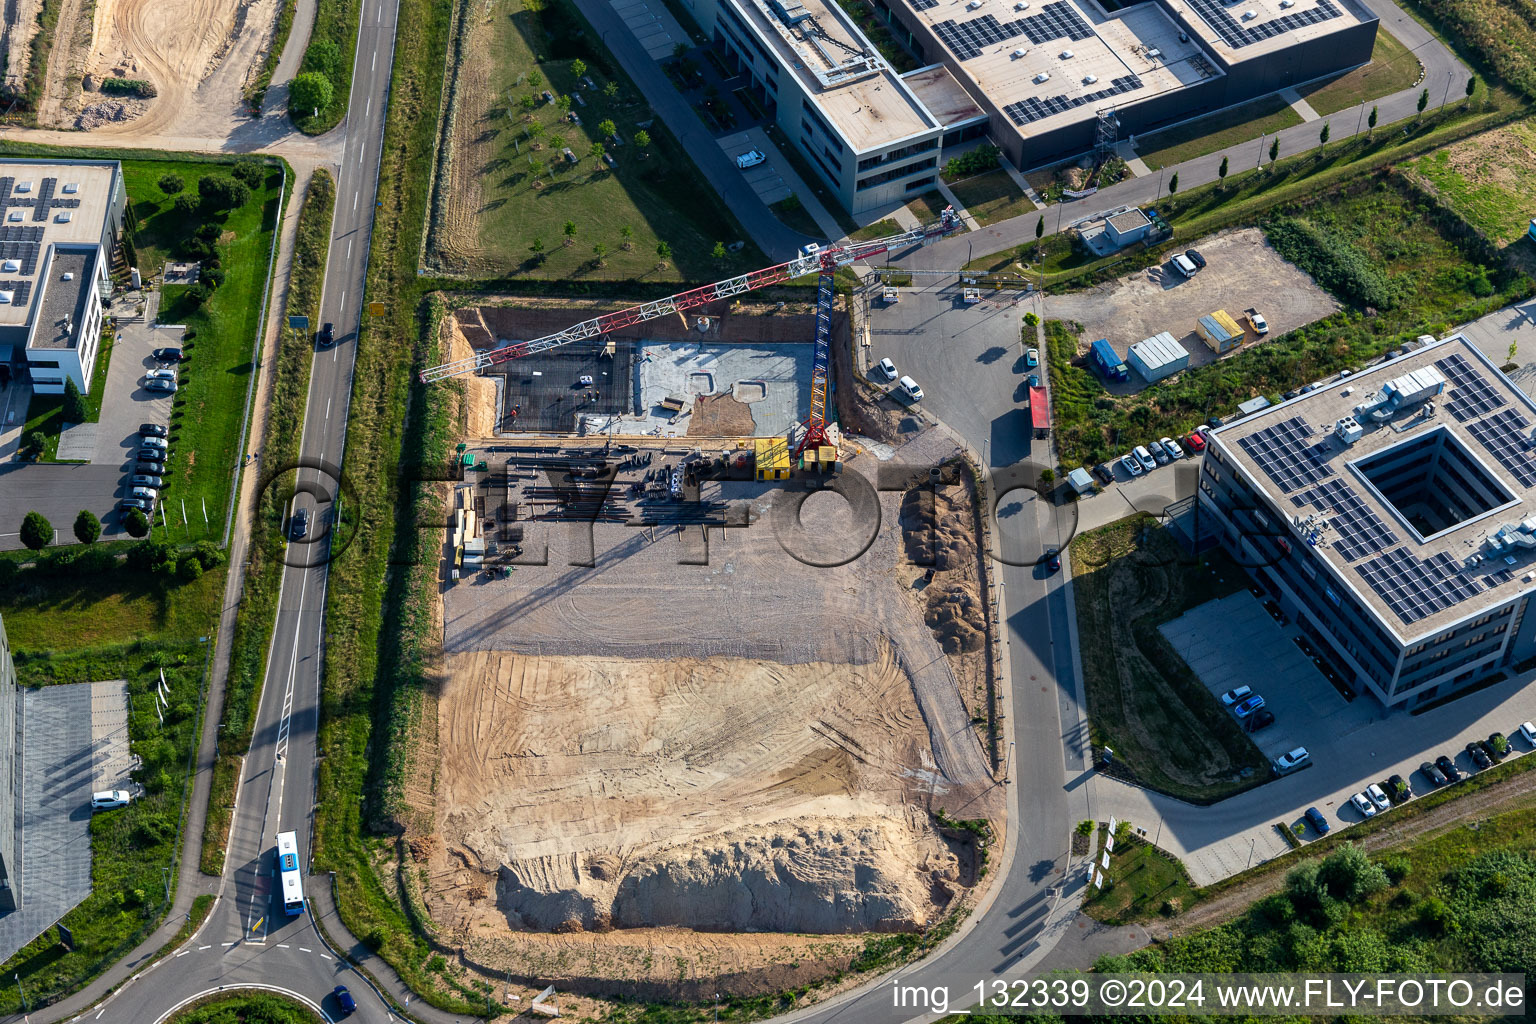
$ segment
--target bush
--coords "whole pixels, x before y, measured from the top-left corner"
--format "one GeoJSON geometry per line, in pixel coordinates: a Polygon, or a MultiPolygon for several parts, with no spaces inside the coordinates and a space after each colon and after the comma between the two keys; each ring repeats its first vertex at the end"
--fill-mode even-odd
{"type": "Polygon", "coordinates": [[[289,115],[296,118],[307,118],[317,111],[325,111],[329,106],[333,97],[333,87],[331,81],[323,74],[311,71],[303,73],[295,77],[290,84],[289,95],[289,115]]]}
{"type": "Polygon", "coordinates": [[[200,274],[200,281],[204,283],[210,288],[215,289],[221,286],[225,279],[225,271],[219,268],[204,268],[200,274]]]}
{"type": "Polygon", "coordinates": [[[1024,322],[1026,326],[1035,327],[1040,323],[1040,319],[1038,315],[1032,311],[1026,313],[1024,317],[1024,322]]]}
{"type": "Polygon", "coordinates": [[[254,189],[260,187],[265,176],[265,169],[260,161],[252,157],[245,157],[238,160],[231,169],[231,173],[235,179],[254,189]]]}
{"type": "Polygon", "coordinates": [[[251,194],[250,189],[245,183],[231,178],[213,175],[207,175],[199,179],[198,192],[205,206],[214,210],[229,210],[243,206],[249,201],[251,194]]]}
{"type": "Polygon", "coordinates": [[[197,212],[199,205],[198,197],[184,193],[177,195],[173,203],[173,209],[179,216],[189,217],[197,212]]]}
{"type": "Polygon", "coordinates": [[[205,540],[197,543],[193,549],[193,553],[204,569],[212,569],[224,564],[227,559],[227,555],[218,545],[211,541],[205,540]]]}
{"type": "Polygon", "coordinates": [[[73,531],[77,539],[84,544],[92,544],[98,539],[101,533],[101,524],[98,518],[88,510],[81,510],[78,514],[73,527],[73,531]]]}
{"type": "Polygon", "coordinates": [[[183,582],[194,582],[203,574],[204,569],[201,563],[195,555],[189,553],[180,559],[177,566],[177,575],[183,582]]]}
{"type": "Polygon", "coordinates": [[[339,81],[343,76],[343,54],[337,43],[329,39],[316,39],[309,44],[302,59],[300,71],[322,74],[329,82],[339,81]]]}
{"type": "Polygon", "coordinates": [[[1401,300],[1401,292],[1362,250],[1342,238],[1324,231],[1301,217],[1274,217],[1264,225],[1266,236],[1282,256],[1313,276],[1321,285],[1347,301],[1384,310],[1394,308],[1401,300]]]}
{"type": "Polygon", "coordinates": [[[78,387],[72,377],[66,376],[65,381],[65,389],[62,413],[64,422],[74,424],[83,423],[87,418],[87,411],[84,399],[78,387]]]}
{"type": "Polygon", "coordinates": [[[139,572],[153,572],[167,574],[174,572],[177,566],[175,547],[166,541],[144,540],[128,549],[126,563],[129,568],[139,572]]]}
{"type": "Polygon", "coordinates": [[[34,510],[28,512],[24,519],[20,529],[20,539],[25,546],[35,551],[40,550],[52,542],[54,530],[50,522],[40,513],[34,510]]]}
{"type": "Polygon", "coordinates": [[[140,538],[147,536],[150,528],[149,522],[143,511],[134,508],[128,514],[124,521],[124,528],[131,537],[140,538]]]}
{"type": "Polygon", "coordinates": [[[206,284],[200,282],[189,287],[185,294],[187,300],[194,309],[199,308],[205,304],[212,294],[212,289],[206,284]]]}
{"type": "Polygon", "coordinates": [[[958,157],[951,158],[945,165],[943,174],[947,178],[968,177],[997,168],[1001,161],[1001,153],[998,147],[988,144],[984,144],[958,157]]]}
{"type": "Polygon", "coordinates": [[[103,94],[112,95],[125,95],[149,98],[157,97],[157,89],[152,83],[146,80],[115,78],[110,77],[101,80],[99,88],[103,94]]]}
{"type": "Polygon", "coordinates": [[[197,227],[193,233],[193,237],[211,243],[216,242],[222,232],[222,228],[219,224],[212,222],[205,222],[197,227]]]}
{"type": "Polygon", "coordinates": [[[161,177],[157,183],[160,190],[168,197],[174,196],[182,192],[185,186],[183,178],[175,174],[166,174],[161,177]]]}

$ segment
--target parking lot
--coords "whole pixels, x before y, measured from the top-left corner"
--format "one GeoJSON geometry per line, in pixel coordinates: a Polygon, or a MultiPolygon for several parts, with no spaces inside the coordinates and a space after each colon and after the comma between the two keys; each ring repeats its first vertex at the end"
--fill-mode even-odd
{"type": "MultiPolygon", "coordinates": [[[[1079,321],[1085,327],[1080,341],[1085,348],[1100,337],[1109,340],[1123,358],[1129,346],[1165,330],[1174,336],[1191,355],[1190,366],[1211,364],[1217,357],[1195,333],[1197,319],[1220,308],[1239,318],[1248,307],[1259,309],[1271,328],[1266,338],[1273,338],[1337,311],[1339,304],[1302,271],[1286,261],[1266,243],[1260,228],[1246,228],[1213,235],[1199,243],[1208,265],[1192,278],[1185,278],[1166,263],[1130,274],[1087,291],[1046,297],[1044,317],[1079,321]]],[[[1129,382],[1109,384],[1113,393],[1131,393],[1147,385],[1133,368],[1129,382]]],[[[1261,342],[1250,328],[1245,347],[1261,342]]]]}

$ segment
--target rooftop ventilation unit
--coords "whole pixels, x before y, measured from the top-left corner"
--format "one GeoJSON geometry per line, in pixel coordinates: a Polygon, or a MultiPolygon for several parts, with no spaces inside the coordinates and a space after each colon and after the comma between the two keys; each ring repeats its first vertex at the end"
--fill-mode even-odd
{"type": "Polygon", "coordinates": [[[73,272],[65,272],[62,276],[62,280],[67,281],[73,281],[75,276],[73,272]]]}
{"type": "Polygon", "coordinates": [[[60,211],[55,217],[55,223],[68,223],[72,221],[72,212],[68,211],[60,211]]]}
{"type": "Polygon", "coordinates": [[[7,273],[17,273],[20,269],[20,264],[19,260],[11,259],[6,259],[0,265],[0,269],[7,273]]]}
{"type": "Polygon", "coordinates": [[[1047,71],[1043,71],[1034,76],[1033,81],[1037,84],[1041,84],[1047,82],[1050,78],[1050,73],[1047,71]]]}
{"type": "Polygon", "coordinates": [[[67,183],[62,186],[62,192],[66,194],[74,194],[79,192],[79,183],[67,183]]]}
{"type": "Polygon", "coordinates": [[[775,14],[786,26],[793,27],[812,16],[798,0],[769,0],[769,4],[775,14]]]}
{"type": "Polygon", "coordinates": [[[1075,55],[1074,51],[1069,49],[1061,52],[1060,55],[1060,59],[1065,60],[1072,59],[1075,55]]]}
{"type": "Polygon", "coordinates": [[[11,304],[14,299],[14,291],[0,291],[0,304],[11,304]]]}
{"type": "Polygon", "coordinates": [[[1015,3],[1013,7],[1014,11],[1024,11],[1030,8],[1030,4],[1024,0],[1021,0],[1021,2],[1015,3]]]}
{"type": "Polygon", "coordinates": [[[1098,79],[1096,75],[1092,74],[1087,74],[1082,80],[1084,84],[1090,85],[1095,83],[1098,79]]]}
{"type": "Polygon", "coordinates": [[[1279,5],[1281,9],[1288,9],[1294,6],[1295,0],[1281,0],[1279,5]]]}
{"type": "Polygon", "coordinates": [[[1426,400],[1442,392],[1447,380],[1436,367],[1426,366],[1387,382],[1377,391],[1367,396],[1363,402],[1354,408],[1354,414],[1357,419],[1369,419],[1375,422],[1384,422],[1414,403],[1426,400]]]}
{"type": "Polygon", "coordinates": [[[1011,59],[1017,60],[1024,57],[1029,53],[1028,49],[1014,49],[1011,54],[1011,59]]]}
{"type": "Polygon", "coordinates": [[[1242,12],[1241,19],[1244,21],[1252,20],[1257,17],[1257,12],[1252,9],[1242,12]]]}
{"type": "Polygon", "coordinates": [[[1364,432],[1362,427],[1353,416],[1345,416],[1337,421],[1334,427],[1334,435],[1346,445],[1351,445],[1360,440],[1364,432]]]}
{"type": "Polygon", "coordinates": [[[1144,56],[1150,60],[1158,60],[1163,56],[1159,48],[1152,48],[1145,51],[1144,56]]]}
{"type": "Polygon", "coordinates": [[[1504,556],[1519,549],[1536,549],[1536,515],[1517,523],[1504,524],[1484,541],[1484,545],[1493,556],[1504,556]]]}
{"type": "Polygon", "coordinates": [[[13,190],[18,193],[30,193],[32,190],[32,182],[30,181],[17,182],[13,190]]]}
{"type": "Polygon", "coordinates": [[[966,6],[967,10],[971,10],[973,11],[983,6],[983,0],[969,0],[966,6]]]}

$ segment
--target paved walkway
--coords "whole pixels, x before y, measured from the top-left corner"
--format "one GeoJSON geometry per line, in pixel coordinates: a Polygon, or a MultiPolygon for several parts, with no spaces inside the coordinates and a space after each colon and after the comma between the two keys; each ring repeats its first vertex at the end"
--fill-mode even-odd
{"type": "Polygon", "coordinates": [[[1288,88],[1281,91],[1279,95],[1288,103],[1305,122],[1313,122],[1322,118],[1299,93],[1295,88],[1288,88]]]}

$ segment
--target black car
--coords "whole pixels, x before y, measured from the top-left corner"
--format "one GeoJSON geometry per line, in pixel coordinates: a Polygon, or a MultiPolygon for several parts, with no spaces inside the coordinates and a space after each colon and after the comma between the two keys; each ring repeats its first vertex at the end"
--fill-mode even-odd
{"type": "Polygon", "coordinates": [[[1213,415],[1206,420],[1206,425],[1214,429],[1219,428],[1223,425],[1222,419],[1218,416],[1213,415]]]}
{"type": "Polygon", "coordinates": [[[1275,715],[1266,708],[1261,708],[1250,716],[1245,723],[1247,731],[1255,732],[1275,723],[1275,715]]]}
{"type": "Polygon", "coordinates": [[[1061,561],[1059,549],[1052,547],[1045,552],[1047,568],[1052,572],[1060,571],[1061,565],[1061,561]]]}
{"type": "Polygon", "coordinates": [[[139,429],[139,435],[144,436],[166,438],[168,437],[168,427],[160,424],[148,423],[143,423],[139,429]]]}
{"type": "Polygon", "coordinates": [[[1445,776],[1438,767],[1431,762],[1427,761],[1418,766],[1420,773],[1435,786],[1441,785],[1449,780],[1445,776]]]}
{"type": "Polygon", "coordinates": [[[1480,741],[1479,745],[1494,763],[1500,763],[1510,750],[1506,740],[1502,746],[1493,742],[1493,736],[1499,734],[1493,734],[1486,740],[1480,741]]]}
{"type": "Polygon", "coordinates": [[[147,446],[138,449],[135,456],[139,461],[160,463],[165,461],[167,452],[161,449],[147,446]]]}
{"type": "Polygon", "coordinates": [[[1411,789],[1405,779],[1399,774],[1394,774],[1388,778],[1384,787],[1392,803],[1399,804],[1407,801],[1412,795],[1411,789]]]}
{"type": "Polygon", "coordinates": [[[135,498],[120,499],[117,505],[118,509],[125,515],[133,510],[137,510],[147,512],[151,510],[153,506],[151,501],[147,499],[135,498]]]}
{"type": "Polygon", "coordinates": [[[333,990],[333,995],[342,1016],[350,1016],[356,1009],[356,1002],[344,985],[338,985],[333,990]]]}
{"type": "Polygon", "coordinates": [[[137,474],[160,475],[165,472],[165,463],[157,462],[140,461],[135,463],[130,472],[137,474]]]}
{"type": "Polygon", "coordinates": [[[1200,269],[1204,269],[1207,265],[1207,260],[1197,250],[1191,249],[1185,251],[1185,256],[1200,269]]]}
{"type": "Polygon", "coordinates": [[[183,358],[183,354],[182,349],[174,347],[157,348],[153,352],[153,357],[156,361],[163,362],[181,362],[183,358]]]}
{"type": "Polygon", "coordinates": [[[322,327],[318,333],[318,343],[321,348],[325,348],[331,346],[334,342],[334,328],[332,323],[326,322],[322,327]]]}
{"type": "Polygon", "coordinates": [[[1325,816],[1315,806],[1308,808],[1305,814],[1306,819],[1320,835],[1326,835],[1330,831],[1330,827],[1325,816]]]}
{"type": "Polygon", "coordinates": [[[1442,773],[1448,782],[1456,782],[1462,775],[1451,758],[1445,755],[1441,755],[1435,759],[1435,765],[1442,773]]]}
{"type": "Polygon", "coordinates": [[[1471,742],[1466,745],[1465,749],[1470,758],[1478,769],[1486,769],[1492,767],[1493,761],[1479,742],[1471,742]]]}
{"type": "Polygon", "coordinates": [[[289,535],[291,540],[301,540],[307,536],[309,521],[309,509],[301,509],[294,513],[290,523],[289,535]]]}

